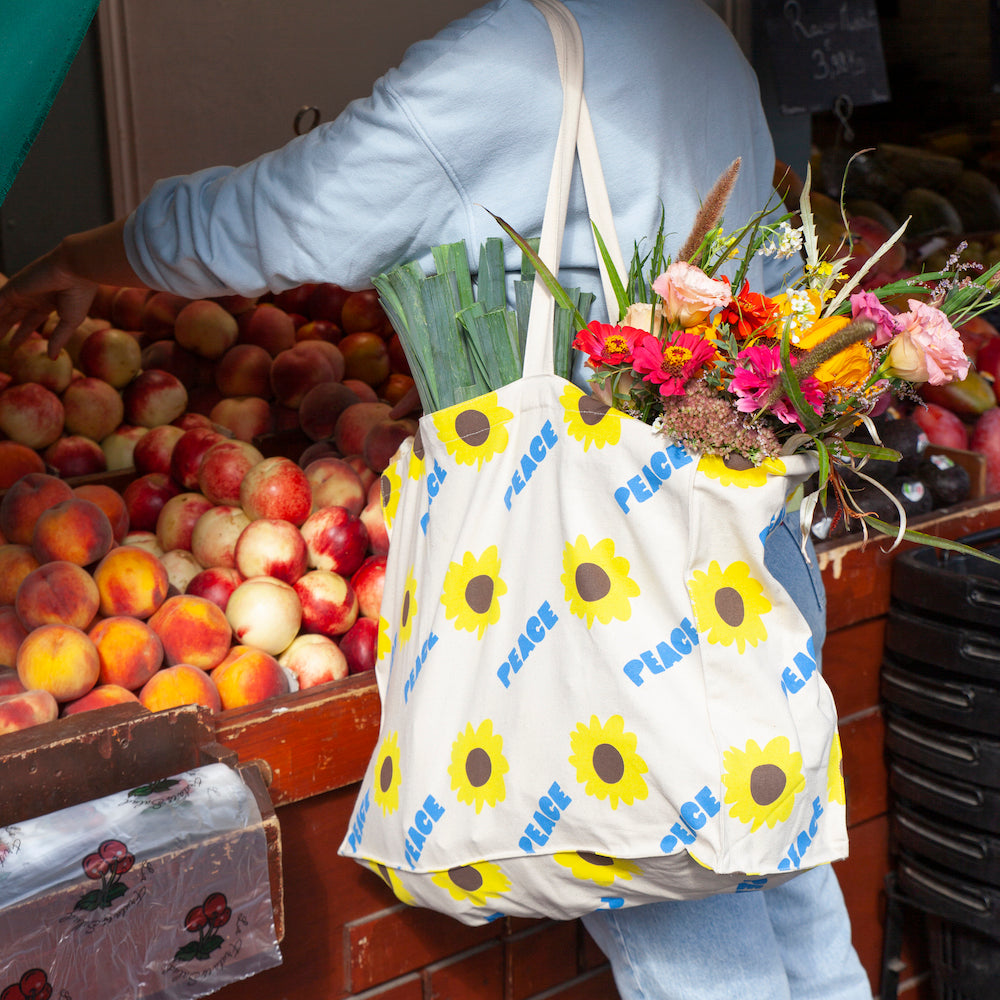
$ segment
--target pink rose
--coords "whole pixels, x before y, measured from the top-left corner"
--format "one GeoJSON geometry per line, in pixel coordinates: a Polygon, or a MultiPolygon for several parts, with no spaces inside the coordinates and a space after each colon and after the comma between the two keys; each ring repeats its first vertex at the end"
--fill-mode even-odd
{"type": "Polygon", "coordinates": [[[902,330],[892,342],[889,353],[889,366],[893,374],[912,382],[928,382],[934,386],[965,378],[968,373],[969,361],[964,352],[960,336],[940,310],[918,300],[909,300],[910,311],[895,317],[902,330]]]}
{"type": "Polygon", "coordinates": [[[870,292],[862,291],[850,296],[853,320],[864,319],[869,319],[876,324],[876,330],[871,339],[873,347],[881,347],[889,343],[900,331],[900,324],[897,317],[892,314],[882,303],[878,296],[870,292]]]}
{"type": "Polygon", "coordinates": [[[684,328],[703,323],[714,309],[727,306],[732,299],[729,283],[711,279],[699,268],[686,262],[681,261],[670,264],[665,271],[653,281],[652,288],[663,300],[663,310],[669,322],[684,328]]]}

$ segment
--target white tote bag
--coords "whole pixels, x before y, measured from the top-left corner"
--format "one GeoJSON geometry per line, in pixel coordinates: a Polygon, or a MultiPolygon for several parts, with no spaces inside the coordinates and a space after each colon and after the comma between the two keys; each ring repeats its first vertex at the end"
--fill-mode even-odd
{"type": "MultiPolygon", "coordinates": [[[[426,416],[383,477],[384,513],[391,532],[376,675],[383,708],[379,736],[340,852],[374,869],[404,902],[439,910],[473,925],[507,915],[571,918],[596,909],[767,888],[807,868],[846,857],[845,803],[835,705],[816,665],[810,630],[795,603],[764,566],[764,542],[783,516],[786,497],[815,468],[809,456],[794,456],[753,469],[731,468],[720,457],[694,455],[551,373],[551,295],[536,281],[523,378],[494,392],[426,416]]],[[[591,158],[578,26],[560,3],[536,0],[552,26],[567,96],[540,253],[555,272],[579,127],[581,158],[591,158]]],[[[585,163],[591,212],[599,200],[600,169],[585,163]]]]}

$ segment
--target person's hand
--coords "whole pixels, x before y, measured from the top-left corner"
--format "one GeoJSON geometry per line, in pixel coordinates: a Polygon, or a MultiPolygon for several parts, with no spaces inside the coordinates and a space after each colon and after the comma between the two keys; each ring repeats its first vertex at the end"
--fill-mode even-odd
{"type": "Polygon", "coordinates": [[[97,283],[83,278],[60,266],[58,249],[28,265],[0,286],[0,337],[13,329],[10,345],[13,349],[25,341],[31,334],[45,324],[52,312],[56,312],[59,318],[48,339],[48,355],[54,358],[86,317],[97,291],[97,283]]]}

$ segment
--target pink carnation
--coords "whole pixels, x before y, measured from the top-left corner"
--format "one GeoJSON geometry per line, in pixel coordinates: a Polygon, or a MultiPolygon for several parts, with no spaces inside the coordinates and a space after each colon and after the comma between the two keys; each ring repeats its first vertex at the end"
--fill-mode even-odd
{"type": "Polygon", "coordinates": [[[666,270],[652,282],[652,288],[663,300],[663,310],[669,322],[685,328],[703,323],[714,309],[728,306],[732,299],[729,283],[710,279],[700,268],[680,260],[669,265],[666,270]]]}
{"type": "Polygon", "coordinates": [[[967,377],[970,362],[965,354],[960,335],[951,325],[946,315],[937,308],[917,300],[909,300],[910,311],[896,317],[902,330],[892,342],[889,355],[889,364],[893,374],[912,382],[927,382],[933,385],[940,385],[967,377]]]}
{"type": "Polygon", "coordinates": [[[901,328],[897,318],[882,303],[878,296],[870,292],[862,291],[851,296],[852,320],[868,319],[876,323],[876,330],[871,339],[873,347],[881,347],[887,344],[899,333],[901,328]]]}

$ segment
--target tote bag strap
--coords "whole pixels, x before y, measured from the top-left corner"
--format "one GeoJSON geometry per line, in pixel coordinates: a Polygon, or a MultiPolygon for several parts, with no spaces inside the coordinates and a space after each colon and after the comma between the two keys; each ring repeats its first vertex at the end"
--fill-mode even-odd
{"type": "MultiPolygon", "coordinates": [[[[531,0],[545,17],[553,37],[564,95],[562,115],[550,179],[538,254],[554,274],[558,273],[574,163],[579,153],[588,211],[606,246],[619,275],[625,272],[590,115],[583,92],[583,46],[578,24],[569,10],[558,0],[531,0]]],[[[554,299],[542,281],[537,281],[534,287],[527,331],[523,372],[525,376],[552,373],[554,299]]],[[[609,318],[617,320],[617,301],[595,237],[595,245],[609,318]]]]}

